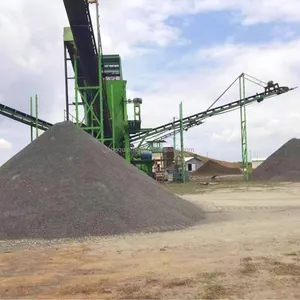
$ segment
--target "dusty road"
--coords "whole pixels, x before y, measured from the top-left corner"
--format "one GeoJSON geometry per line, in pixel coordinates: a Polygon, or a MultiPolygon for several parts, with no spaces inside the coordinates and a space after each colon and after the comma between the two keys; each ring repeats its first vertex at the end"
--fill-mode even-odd
{"type": "Polygon", "coordinates": [[[159,299],[300,299],[300,184],[288,184],[277,187],[251,187],[235,186],[210,189],[201,188],[200,194],[182,196],[204,208],[206,212],[206,219],[204,223],[186,230],[147,235],[143,235],[90,239],[80,243],[76,241],[45,245],[19,245],[11,247],[11,242],[1,242],[2,248],[0,259],[1,274],[0,299],[159,299]]]}

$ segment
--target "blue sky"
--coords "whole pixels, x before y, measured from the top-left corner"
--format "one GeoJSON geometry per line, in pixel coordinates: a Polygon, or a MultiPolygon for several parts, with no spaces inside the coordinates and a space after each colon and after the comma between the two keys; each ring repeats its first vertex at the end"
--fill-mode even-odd
{"type": "MultiPolygon", "coordinates": [[[[294,40],[300,31],[300,24],[297,22],[285,22],[279,21],[268,23],[262,23],[247,25],[242,25],[236,20],[232,11],[218,11],[216,12],[206,12],[193,15],[171,17],[167,19],[165,23],[173,27],[180,29],[180,36],[179,40],[163,48],[157,48],[150,44],[147,48],[152,49],[153,53],[148,55],[126,59],[124,63],[124,73],[130,74],[130,71],[134,72],[134,65],[145,68],[150,74],[159,71],[169,72],[169,63],[172,63],[172,69],[178,69],[183,67],[175,62],[188,54],[194,54],[198,49],[211,47],[229,42],[237,44],[250,45],[248,46],[267,44],[273,41],[277,41],[288,42],[294,40]]],[[[139,47],[146,47],[142,43],[139,47]]],[[[184,65],[182,70],[187,70],[184,65]]]]}
{"type": "MultiPolygon", "coordinates": [[[[182,100],[186,116],[206,109],[242,71],[265,81],[272,80],[288,86],[298,85],[300,80],[300,14],[300,1],[290,0],[283,5],[281,0],[221,0],[131,0],[101,0],[101,28],[104,53],[118,53],[122,56],[124,76],[127,81],[128,97],[143,97],[142,120],[144,127],[157,126],[170,121],[174,116],[178,116],[178,105],[182,100]]],[[[61,121],[63,117],[64,99],[62,36],[62,28],[68,24],[62,0],[54,0],[46,4],[36,0],[28,0],[27,6],[20,0],[12,0],[9,4],[3,1],[0,4],[0,39],[5,42],[0,51],[3,59],[0,74],[3,79],[0,85],[0,102],[26,111],[29,106],[29,97],[38,92],[40,100],[40,116],[51,122],[61,121]]],[[[292,137],[299,137],[300,114],[299,95],[297,90],[288,94],[249,107],[247,111],[249,148],[254,156],[266,157],[292,137]]],[[[197,153],[211,156],[218,159],[241,160],[239,115],[237,111],[208,119],[205,124],[192,129],[185,134],[185,147],[194,149],[197,153]]],[[[29,143],[29,130],[23,125],[0,116],[0,165],[29,143]]],[[[226,98],[220,100],[221,104],[238,99],[238,89],[236,85],[226,98]]],[[[246,90],[249,94],[262,91],[247,84],[246,90]]]]}

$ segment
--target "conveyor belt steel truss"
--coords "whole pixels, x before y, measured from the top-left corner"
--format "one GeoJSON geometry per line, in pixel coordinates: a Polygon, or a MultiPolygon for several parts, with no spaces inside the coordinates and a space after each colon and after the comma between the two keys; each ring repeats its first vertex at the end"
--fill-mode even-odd
{"type": "MultiPolygon", "coordinates": [[[[281,87],[278,86],[274,89],[270,90],[266,90],[265,92],[248,97],[247,96],[244,100],[240,100],[233,102],[204,111],[190,116],[183,119],[183,130],[187,130],[195,126],[201,125],[205,119],[213,116],[229,112],[238,108],[242,105],[248,105],[254,103],[255,101],[260,102],[268,98],[285,93],[294,89],[295,88],[281,87]]],[[[147,138],[152,138],[152,140],[159,139],[164,139],[169,137],[174,134],[174,127],[177,134],[180,130],[180,122],[178,119],[177,121],[168,123],[146,131],[142,131],[139,133],[131,136],[131,142],[139,142],[143,141],[147,138]]],[[[35,117],[15,109],[2,104],[0,104],[0,114],[5,116],[9,118],[20,122],[29,126],[36,126],[36,121],[35,117]]],[[[39,129],[44,130],[44,131],[50,128],[52,124],[43,120],[38,119],[37,125],[39,129]]]]}
{"type": "MultiPolygon", "coordinates": [[[[259,102],[263,101],[265,99],[285,93],[293,89],[294,88],[280,87],[277,83],[273,89],[266,88],[264,92],[254,95],[247,97],[244,99],[229,103],[213,108],[207,110],[187,117],[183,118],[183,130],[187,130],[192,127],[197,126],[203,123],[203,120],[213,116],[225,113],[238,108],[242,105],[248,105],[256,101],[259,102]]],[[[165,124],[152,129],[135,134],[131,135],[130,142],[135,143],[139,142],[141,145],[146,139],[151,138],[151,140],[159,139],[163,139],[171,136],[175,133],[178,133],[180,130],[180,120],[176,120],[176,121],[165,124]]]]}
{"type": "Polygon", "coordinates": [[[51,127],[53,125],[50,123],[40,119],[36,119],[36,118],[30,115],[2,104],[0,104],[0,114],[14,120],[22,123],[29,126],[38,127],[38,129],[45,131],[51,127]]]}
{"type": "MultiPolygon", "coordinates": [[[[85,85],[93,94],[89,99],[93,99],[101,97],[101,95],[97,95],[96,87],[101,83],[103,90],[103,117],[104,135],[107,137],[111,137],[112,132],[105,87],[104,82],[99,80],[99,66],[101,71],[103,69],[99,65],[99,59],[98,55],[103,53],[98,53],[89,10],[89,4],[88,0],[64,0],[64,3],[67,14],[72,32],[78,57],[79,57],[78,63],[79,79],[79,85],[83,84],[84,80],[85,85]]],[[[100,99],[93,102],[94,113],[95,113],[98,119],[101,119],[100,99]]],[[[68,48],[70,55],[73,55],[72,51],[68,48]]]]}

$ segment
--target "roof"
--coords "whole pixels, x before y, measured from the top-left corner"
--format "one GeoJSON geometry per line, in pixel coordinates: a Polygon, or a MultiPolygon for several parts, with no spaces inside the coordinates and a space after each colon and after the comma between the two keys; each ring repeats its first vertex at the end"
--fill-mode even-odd
{"type": "MultiPolygon", "coordinates": [[[[200,161],[204,163],[208,161],[209,160],[211,160],[220,164],[227,167],[238,168],[242,167],[240,162],[230,162],[213,159],[209,157],[200,155],[193,152],[185,151],[184,152],[186,156],[187,154],[187,157],[193,157],[200,161]]],[[[177,153],[179,153],[179,151],[177,150],[174,151],[177,153]]]]}
{"type": "Polygon", "coordinates": [[[185,157],[185,162],[187,162],[193,159],[195,159],[199,161],[201,160],[195,157],[185,157]]]}

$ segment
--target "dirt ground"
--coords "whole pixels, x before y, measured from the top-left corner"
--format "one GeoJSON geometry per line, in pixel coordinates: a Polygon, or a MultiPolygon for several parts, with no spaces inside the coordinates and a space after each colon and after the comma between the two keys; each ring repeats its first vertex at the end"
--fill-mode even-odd
{"type": "MultiPolygon", "coordinates": [[[[184,194],[189,191],[194,193],[183,197],[201,206],[206,212],[206,218],[203,223],[185,230],[153,234],[103,238],[91,238],[81,242],[37,243],[11,245],[11,242],[1,242],[0,265],[1,270],[0,299],[300,299],[300,184],[261,185],[221,184],[207,187],[193,184],[185,186],[184,194]]],[[[170,188],[179,193],[179,187],[170,185],[170,188]]]]}

